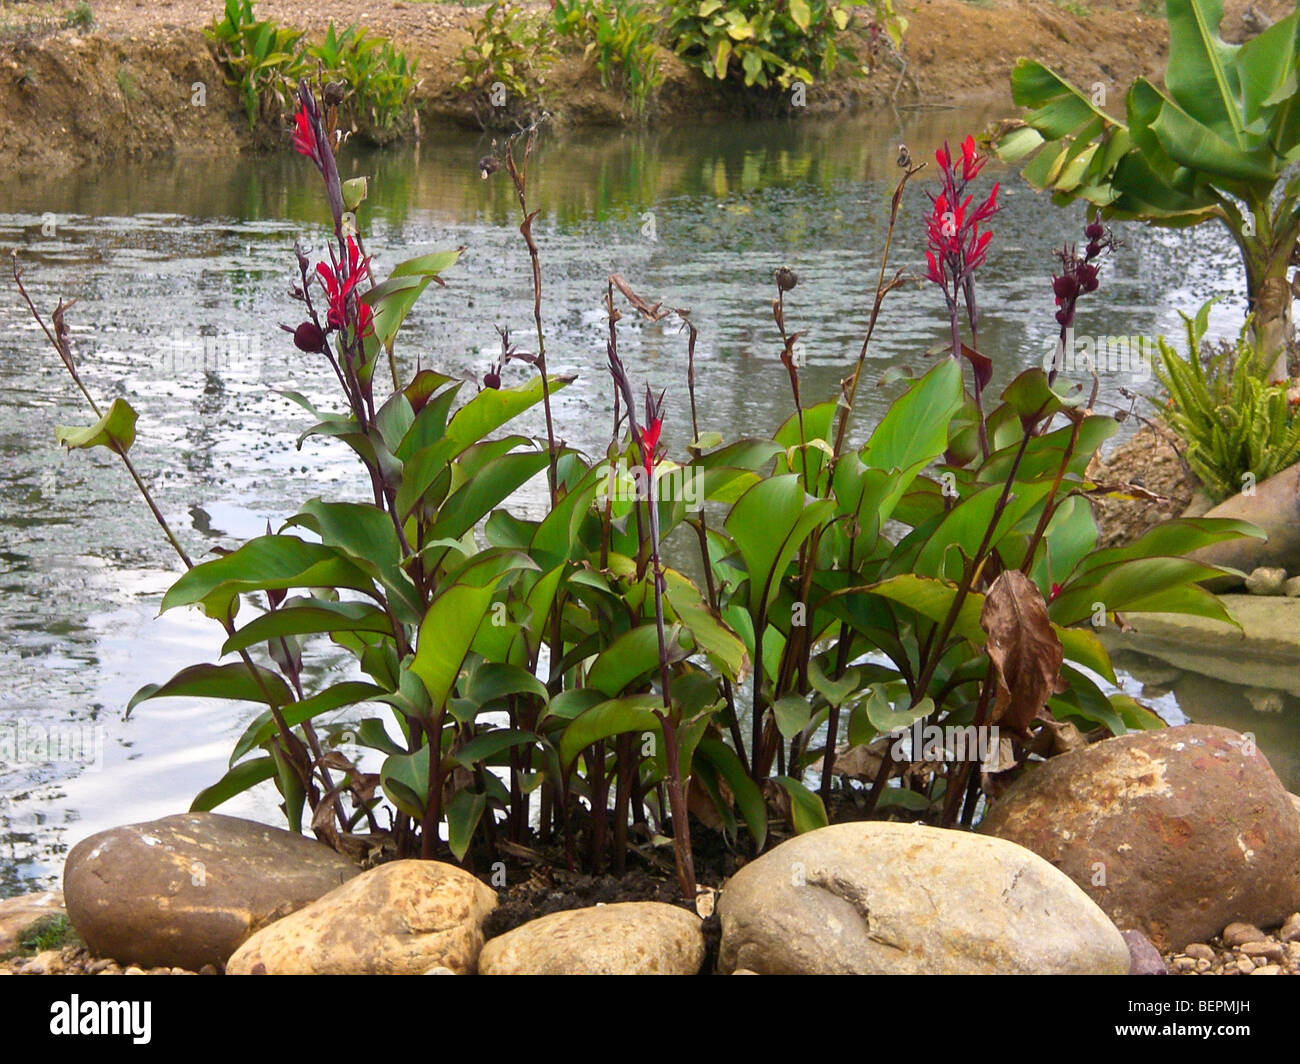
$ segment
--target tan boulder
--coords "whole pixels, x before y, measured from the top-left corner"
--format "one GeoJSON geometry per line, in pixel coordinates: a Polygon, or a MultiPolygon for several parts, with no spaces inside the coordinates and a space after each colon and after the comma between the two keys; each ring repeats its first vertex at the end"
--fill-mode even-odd
{"type": "Polygon", "coordinates": [[[423,974],[438,966],[457,974],[473,974],[483,945],[482,921],[496,905],[496,893],[469,873],[452,865],[433,861],[405,860],[381,865],[364,872],[305,907],[253,935],[228,961],[227,974],[423,974]]]}
{"type": "Polygon", "coordinates": [[[706,954],[700,919],[683,908],[658,902],[625,902],[559,912],[535,919],[487,942],[480,958],[480,974],[601,975],[630,975],[639,974],[690,975],[698,973],[706,954]]]}
{"type": "Polygon", "coordinates": [[[834,825],[795,837],[743,867],[723,888],[718,908],[722,929],[719,971],[732,972],[742,967],[759,974],[1124,974],[1130,970],[1130,953],[1120,933],[1082,890],[1049,864],[1021,846],[963,831],[889,822],[856,822],[834,825]]]}

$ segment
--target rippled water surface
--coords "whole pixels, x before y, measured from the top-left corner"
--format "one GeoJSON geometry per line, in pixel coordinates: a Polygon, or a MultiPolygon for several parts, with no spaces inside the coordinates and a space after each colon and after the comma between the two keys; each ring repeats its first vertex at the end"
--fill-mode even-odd
{"type": "MultiPolygon", "coordinates": [[[[297,322],[286,290],[294,273],[293,241],[322,248],[325,210],[308,163],[288,153],[199,165],[153,162],[6,185],[0,195],[0,246],[17,246],[38,306],[76,298],[69,320],[84,381],[97,397],[127,396],[141,417],[133,455],[182,540],[196,556],[279,522],[307,498],[324,492],[359,497],[348,452],[316,442],[294,448],[303,417],[275,389],[290,387],[332,403],[328,367],[296,351],[278,325],[297,322]]],[[[804,332],[804,396],[831,396],[862,341],[902,142],[919,158],[997,115],[941,110],[829,123],[733,124],[650,134],[543,135],[529,182],[544,266],[547,345],[552,368],[579,376],[557,399],[557,421],[568,444],[602,450],[609,430],[602,303],[607,275],[618,270],[645,296],[690,309],[699,328],[698,393],[702,425],[732,435],[772,430],[792,409],[770,311],[772,269],[788,263],[801,281],[786,303],[789,325],[804,332]]],[[[0,895],[54,879],[66,848],[94,829],[183,810],[197,791],[220,776],[231,745],[254,711],[215,701],[145,703],[124,721],[122,708],[139,687],[217,653],[217,627],[191,614],[156,615],[177,566],[125,472],[104,452],[63,455],[53,443],[53,426],[90,421],[63,369],[7,283],[0,305],[0,378],[6,414],[0,426],[0,724],[22,739],[7,761],[0,738],[0,895]],[[39,728],[61,728],[74,742],[61,758],[20,756],[39,747],[39,728]]],[[[475,167],[488,142],[455,133],[377,157],[345,152],[344,176],[371,175],[366,231],[378,273],[421,251],[468,245],[460,265],[416,307],[397,350],[407,370],[418,362],[459,375],[482,373],[498,344],[494,324],[511,328],[520,347],[531,347],[532,294],[516,204],[503,174],[484,183],[475,167]]],[[[1240,270],[1224,236],[1212,230],[1170,233],[1123,227],[1123,246],[1078,327],[1096,336],[1178,332],[1178,311],[1220,293],[1214,329],[1234,333],[1240,320],[1240,270]]],[[[995,359],[998,384],[1043,358],[1056,336],[1049,282],[1054,250],[1079,231],[1081,213],[1056,209],[1004,172],[1006,186],[981,287],[982,349],[995,359]]],[[[921,366],[944,334],[939,293],[915,284],[892,295],[872,346],[872,377],[892,365],[921,366]]],[[[673,329],[626,320],[620,348],[635,373],[668,390],[670,447],[688,439],[683,342],[673,329]]],[[[895,239],[896,264],[920,272],[927,170],[911,188],[895,239]]],[[[1299,777],[1296,698],[1286,695],[1271,756],[1294,790],[1299,777]]],[[[276,820],[275,794],[266,787],[222,809],[276,820]]],[[[1120,373],[1103,375],[1102,400],[1128,405],[1119,388],[1151,391],[1150,382],[1120,373]]],[[[865,436],[893,392],[866,388],[856,434],[865,436]]],[[[1181,720],[1175,694],[1160,694],[1158,709],[1181,720]]],[[[536,508],[540,496],[526,489],[519,505],[536,508]]],[[[346,667],[321,659],[322,672],[346,667]]]]}

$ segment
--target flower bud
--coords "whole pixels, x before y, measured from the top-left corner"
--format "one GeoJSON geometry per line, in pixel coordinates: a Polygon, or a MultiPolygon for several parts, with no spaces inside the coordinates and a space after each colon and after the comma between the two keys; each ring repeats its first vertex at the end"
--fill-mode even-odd
{"type": "Polygon", "coordinates": [[[1087,263],[1078,265],[1077,272],[1078,282],[1083,292],[1088,293],[1096,290],[1098,286],[1098,272],[1097,267],[1087,263]]]}
{"type": "Polygon", "coordinates": [[[1061,325],[1068,328],[1073,322],[1073,311],[1067,308],[1063,308],[1057,311],[1055,317],[1057,322],[1061,325]]]}
{"type": "Polygon", "coordinates": [[[1105,230],[1099,221],[1094,221],[1086,226],[1085,233],[1089,240],[1095,243],[1101,240],[1104,235],[1105,230]]]}
{"type": "Polygon", "coordinates": [[[1058,277],[1054,275],[1052,285],[1054,294],[1058,300],[1067,300],[1076,296],[1078,291],[1078,283],[1074,277],[1067,274],[1058,277]]]}
{"type": "Polygon", "coordinates": [[[310,321],[303,321],[294,332],[294,345],[302,351],[310,353],[320,353],[324,351],[325,343],[325,337],[320,328],[310,321]]]}
{"type": "Polygon", "coordinates": [[[1101,251],[1101,245],[1099,241],[1093,240],[1086,246],[1086,257],[1089,259],[1097,257],[1101,251]]]}

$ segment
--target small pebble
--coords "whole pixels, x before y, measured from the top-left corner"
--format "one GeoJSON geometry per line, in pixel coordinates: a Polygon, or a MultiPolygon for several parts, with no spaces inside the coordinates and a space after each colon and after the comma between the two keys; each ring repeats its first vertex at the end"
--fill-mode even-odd
{"type": "Polygon", "coordinates": [[[1263,940],[1266,936],[1260,929],[1250,924],[1235,922],[1228,925],[1223,932],[1222,940],[1227,947],[1237,946],[1250,942],[1263,940]]]}
{"type": "Polygon", "coordinates": [[[1279,943],[1268,939],[1261,941],[1244,943],[1240,948],[1243,954],[1253,957],[1264,957],[1274,961],[1281,960],[1285,953],[1284,947],[1279,943]]]}
{"type": "Polygon", "coordinates": [[[1253,975],[1276,975],[1281,974],[1281,967],[1275,964],[1270,964],[1255,969],[1250,973],[1253,975]]]}
{"type": "Polygon", "coordinates": [[[1198,960],[1208,960],[1213,961],[1215,954],[1213,949],[1207,944],[1198,942],[1189,944],[1183,951],[1185,955],[1198,960]]]}

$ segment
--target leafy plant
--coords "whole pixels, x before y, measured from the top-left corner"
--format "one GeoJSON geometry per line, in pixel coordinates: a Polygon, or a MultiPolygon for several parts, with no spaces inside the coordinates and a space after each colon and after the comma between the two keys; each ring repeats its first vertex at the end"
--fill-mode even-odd
{"type": "Polygon", "coordinates": [[[137,83],[127,64],[123,63],[118,68],[116,72],[116,80],[120,91],[127,100],[133,102],[139,97],[140,93],[137,83]]]}
{"type": "Polygon", "coordinates": [[[1012,96],[1019,106],[1030,109],[1024,121],[1005,122],[995,137],[997,151],[1005,161],[1017,162],[1036,152],[1022,173],[1032,186],[1050,190],[1059,205],[1083,198],[1109,217],[1143,220],[1159,226],[1184,227],[1216,219],[1228,229],[1242,256],[1257,341],[1275,360],[1274,377],[1286,375],[1284,344],[1289,333],[1292,296],[1287,276],[1300,236],[1300,177],[1289,171],[1300,158],[1300,98],[1296,91],[1300,12],[1294,12],[1242,46],[1226,44],[1216,33],[1223,16],[1222,0],[1166,0],[1171,45],[1163,90],[1143,77],[1134,81],[1124,96],[1125,121],[1106,112],[1104,97],[1078,88],[1040,63],[1022,58],[1012,73],[1012,96]]]}
{"type": "Polygon", "coordinates": [[[259,119],[277,116],[289,107],[295,81],[306,73],[307,67],[299,47],[303,33],[279,26],[271,20],[257,20],[253,14],[252,0],[226,0],[224,17],[205,30],[205,35],[214,43],[217,59],[229,70],[232,84],[236,85],[251,129],[255,127],[259,119]]]}
{"type": "Polygon", "coordinates": [[[608,86],[618,69],[624,89],[636,114],[644,114],[650,98],[664,80],[659,65],[657,40],[660,30],[660,10],[651,4],[628,0],[556,0],[553,11],[556,32],[560,38],[574,41],[584,48],[584,56],[594,56],[602,86],[608,86]]]}
{"type": "Polygon", "coordinates": [[[482,97],[489,110],[479,109],[480,119],[494,109],[503,116],[538,99],[545,72],[556,57],[552,23],[536,15],[523,12],[507,0],[492,0],[484,9],[482,20],[473,27],[471,43],[464,47],[456,60],[463,72],[457,86],[482,97]]]}
{"type": "Polygon", "coordinates": [[[1187,445],[1186,460],[1213,501],[1218,502],[1240,491],[1247,474],[1262,482],[1300,460],[1300,422],[1284,382],[1268,384],[1266,360],[1248,336],[1249,323],[1244,327],[1235,344],[1224,345],[1218,353],[1206,351],[1203,341],[1212,300],[1193,317],[1184,314],[1188,352],[1182,356],[1161,337],[1158,343],[1160,358],[1154,371],[1170,397],[1164,416],[1187,445]]]}
{"type": "Polygon", "coordinates": [[[321,44],[305,46],[304,55],[317,61],[323,77],[338,77],[350,90],[351,110],[356,117],[368,123],[372,130],[390,131],[411,113],[411,97],[418,83],[415,76],[416,64],[394,48],[390,40],[370,35],[364,28],[352,25],[339,32],[332,21],[321,44]]]}
{"type": "MultiPolygon", "coordinates": [[[[858,0],[744,0],[729,3],[725,0],[678,0],[668,9],[669,37],[677,53],[712,79],[742,78],[744,85],[787,89],[795,81],[812,84],[815,76],[829,76],[842,58],[856,62],[856,56],[843,39],[853,23],[858,0]]],[[[875,16],[872,26],[882,27],[898,47],[907,22],[896,14],[889,0],[872,5],[875,16]]]]}
{"type": "Polygon", "coordinates": [[[412,115],[417,66],[387,40],[354,25],[339,32],[331,20],[323,41],[312,46],[304,43],[304,33],[282,27],[270,20],[256,21],[250,0],[226,0],[225,15],[204,32],[214,43],[218,60],[226,66],[239,92],[252,129],[262,120],[276,120],[294,105],[297,80],[314,70],[322,80],[336,82],[340,105],[346,99],[342,120],[363,129],[372,140],[384,141],[412,115]]]}
{"type": "MultiPolygon", "coordinates": [[[[365,501],[312,498],[267,533],[196,564],[170,529],[132,461],[136,414],[120,397],[102,412],[79,377],[61,302],[46,325],[14,269],[18,289],[98,420],[55,433],[69,449],[104,447],[120,457],[187,570],[164,595],[163,610],[195,606],[224,626],[223,659],[189,667],[130,701],[201,695],[261,706],[231,753],[228,772],[194,799],[205,810],[269,779],[279,790],[288,822],[345,852],[492,861],[523,846],[557,847],[567,865],[615,869],[671,838],[680,891],[694,896],[690,808],[710,809],[732,842],[756,852],[781,833],[820,827],[840,810],[972,824],[984,788],[995,790],[1019,762],[1108,734],[1162,724],[1152,711],[1095,681],[1116,679],[1093,627],[1123,612],[1189,612],[1229,620],[1219,601],[1198,585],[1222,571],[1181,558],[1190,549],[1256,531],[1236,521],[1171,521],[1124,548],[1097,551],[1086,464],[1117,423],[1091,412],[1095,400],[1030,369],[989,402],[990,358],[980,352],[974,291],[997,194],[969,213],[982,163],[971,142],[936,155],[944,180],[927,223],[932,279],[948,296],[952,351],[904,388],[862,445],[848,434],[877,319],[904,271],[887,272],[900,203],[918,167],[906,167],[895,190],[866,337],[835,398],[805,404],[791,328],[794,272],[777,271],[770,336],[790,385],[796,412],[773,433],[727,442],[699,425],[694,396],[697,330],[688,313],[645,300],[618,273],[605,284],[611,427],[603,454],[586,455],[560,444],[551,397],[572,379],[550,372],[543,309],[543,272],[526,188],[538,123],[509,138],[486,172],[505,172],[518,203],[534,293],[530,352],[499,326],[500,351],[468,398],[466,384],[425,367],[403,381],[393,349],[414,301],[452,269],[464,249],[430,252],[398,264],[378,284],[361,234],[366,185],[339,180],[336,101],[321,106],[305,81],[299,86],[293,145],[320,174],[334,230],[327,262],[298,253],[296,348],[325,360],[341,386],[339,410],[288,393],[313,419],[300,438],[327,436],[356,453],[365,501]],[[623,309],[655,322],[672,316],[683,326],[691,440],[675,444],[664,436],[665,397],[640,387],[618,350],[623,309]],[[948,728],[992,740],[961,751],[902,735],[910,725],[948,728]],[[548,505],[540,516],[520,517],[509,504],[521,485],[544,475],[548,505]],[[305,667],[311,652],[347,650],[363,679],[305,667]],[[520,434],[515,419],[540,405],[546,437],[520,434]]],[[[1063,253],[1070,320],[1080,296],[1097,290],[1098,255],[1063,253]]]]}
{"type": "Polygon", "coordinates": [[[84,30],[94,29],[95,23],[93,10],[87,0],[78,0],[77,4],[65,13],[65,21],[68,27],[84,30]]]}

